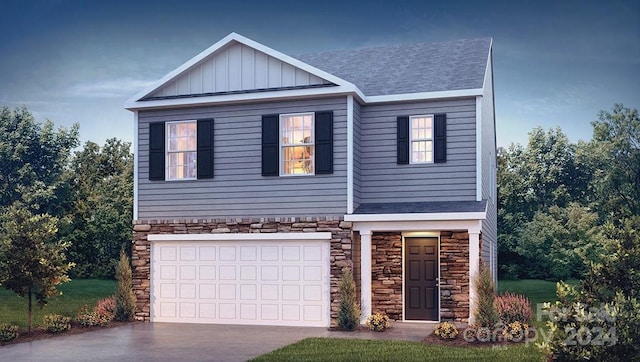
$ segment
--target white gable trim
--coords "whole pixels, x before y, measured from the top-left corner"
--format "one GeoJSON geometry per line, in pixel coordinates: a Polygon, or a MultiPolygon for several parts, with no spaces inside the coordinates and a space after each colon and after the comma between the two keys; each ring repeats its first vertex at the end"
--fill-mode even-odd
{"type": "MultiPolygon", "coordinates": [[[[303,62],[245,37],[236,33],[231,33],[224,38],[191,59],[133,97],[128,100],[125,104],[125,108],[131,109],[150,108],[146,106],[159,106],[146,101],[141,104],[141,99],[156,91],[164,85],[174,80],[204,59],[234,41],[255,49],[281,61],[303,70],[316,76],[338,85],[348,88],[353,92],[357,94],[362,94],[353,84],[331,74],[311,66],[303,62]]],[[[171,105],[180,105],[179,99],[171,99],[171,105]]],[[[203,103],[205,97],[199,98],[197,103],[203,103]]],[[[247,93],[252,95],[251,99],[256,99],[256,93],[247,93]]]]}

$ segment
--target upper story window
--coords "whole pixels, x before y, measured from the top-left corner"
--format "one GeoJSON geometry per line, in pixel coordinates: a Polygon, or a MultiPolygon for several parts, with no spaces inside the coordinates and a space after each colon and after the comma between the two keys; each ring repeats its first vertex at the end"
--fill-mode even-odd
{"type": "Polygon", "coordinates": [[[196,179],[197,175],[197,121],[182,121],[178,122],[166,122],[167,132],[167,180],[173,180],[196,179]]]}
{"type": "Polygon", "coordinates": [[[434,146],[434,124],[432,115],[427,115],[423,116],[410,116],[410,147],[411,163],[432,163],[434,160],[433,144],[434,146]]]}
{"type": "Polygon", "coordinates": [[[314,113],[305,113],[303,114],[286,114],[280,115],[280,175],[312,175],[315,173],[314,154],[315,154],[314,113]]]}

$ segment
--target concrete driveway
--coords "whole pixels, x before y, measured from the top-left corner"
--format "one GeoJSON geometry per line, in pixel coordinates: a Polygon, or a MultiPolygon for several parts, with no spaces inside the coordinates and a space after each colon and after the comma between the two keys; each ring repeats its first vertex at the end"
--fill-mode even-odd
{"type": "Polygon", "coordinates": [[[130,325],[91,332],[5,346],[0,348],[0,361],[159,361],[244,361],[309,337],[327,337],[331,333],[326,328],[223,325],[148,323],[136,323],[130,325]]]}
{"type": "Polygon", "coordinates": [[[432,333],[435,323],[416,323],[394,322],[390,330],[381,333],[364,330],[353,332],[330,331],[321,327],[283,327],[195,324],[153,323],[136,323],[120,327],[17,344],[0,347],[0,361],[144,361],[245,361],[309,337],[321,337],[420,341],[427,335],[432,333]]]}

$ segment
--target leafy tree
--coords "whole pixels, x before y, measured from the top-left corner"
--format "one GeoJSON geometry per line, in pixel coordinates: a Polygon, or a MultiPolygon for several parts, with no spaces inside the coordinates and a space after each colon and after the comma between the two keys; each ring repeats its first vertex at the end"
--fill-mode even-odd
{"type": "Polygon", "coordinates": [[[116,268],[117,289],[115,295],[115,301],[116,305],[115,312],[115,319],[119,321],[132,321],[135,315],[136,303],[136,298],[132,288],[132,273],[129,258],[123,249],[120,253],[120,258],[116,268]]]}
{"type": "Polygon", "coordinates": [[[524,258],[523,271],[527,277],[544,279],[563,280],[570,278],[581,278],[586,270],[586,266],[589,261],[598,261],[602,250],[602,233],[598,224],[598,215],[577,203],[572,203],[566,207],[551,206],[547,212],[537,212],[531,221],[525,223],[518,235],[519,243],[515,251],[524,258]]]}
{"type": "Polygon", "coordinates": [[[603,220],[610,218],[616,223],[624,218],[640,214],[640,121],[637,110],[626,108],[621,104],[615,104],[612,113],[601,111],[599,115],[599,120],[592,123],[594,129],[593,140],[589,143],[587,151],[592,157],[592,163],[594,168],[593,189],[598,198],[600,214],[603,220]]]}
{"type": "Polygon", "coordinates": [[[69,244],[55,240],[57,232],[57,219],[47,214],[33,214],[25,207],[15,202],[2,215],[2,226],[3,232],[0,236],[0,254],[3,258],[0,268],[0,284],[5,288],[14,292],[20,296],[28,298],[28,329],[30,334],[32,323],[32,298],[35,297],[40,307],[44,307],[50,297],[60,294],[55,287],[60,283],[70,281],[66,273],[74,264],[67,262],[65,252],[69,244]]]}
{"type": "Polygon", "coordinates": [[[67,230],[67,239],[73,243],[69,251],[70,258],[76,262],[73,275],[78,277],[113,278],[116,264],[119,258],[119,252],[123,247],[128,254],[131,246],[131,236],[133,172],[133,156],[130,151],[130,144],[113,138],[108,140],[102,148],[92,142],[87,142],[81,151],[76,152],[71,164],[72,183],[74,192],[70,217],[72,221],[67,230]]]}
{"type": "Polygon", "coordinates": [[[62,128],[55,130],[52,122],[47,121],[42,124],[35,121],[31,113],[24,107],[12,111],[5,107],[0,107],[0,180],[0,209],[5,208],[17,201],[21,203],[37,214],[44,213],[54,216],[59,217],[64,213],[71,191],[64,172],[67,165],[71,150],[78,145],[78,124],[74,125],[70,130],[62,128]]]}

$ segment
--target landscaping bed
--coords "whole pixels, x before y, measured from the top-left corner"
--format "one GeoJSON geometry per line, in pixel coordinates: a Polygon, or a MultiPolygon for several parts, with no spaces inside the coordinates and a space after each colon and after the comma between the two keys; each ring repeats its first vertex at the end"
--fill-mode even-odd
{"type": "Polygon", "coordinates": [[[103,326],[91,326],[85,327],[75,322],[71,322],[71,329],[63,332],[55,333],[50,333],[45,331],[44,328],[38,327],[33,327],[30,334],[28,333],[26,328],[20,330],[18,338],[5,342],[0,342],[0,347],[13,344],[29,342],[63,336],[80,334],[108,328],[118,327],[133,323],[142,323],[140,322],[131,322],[127,321],[123,322],[113,321],[103,326]]]}

